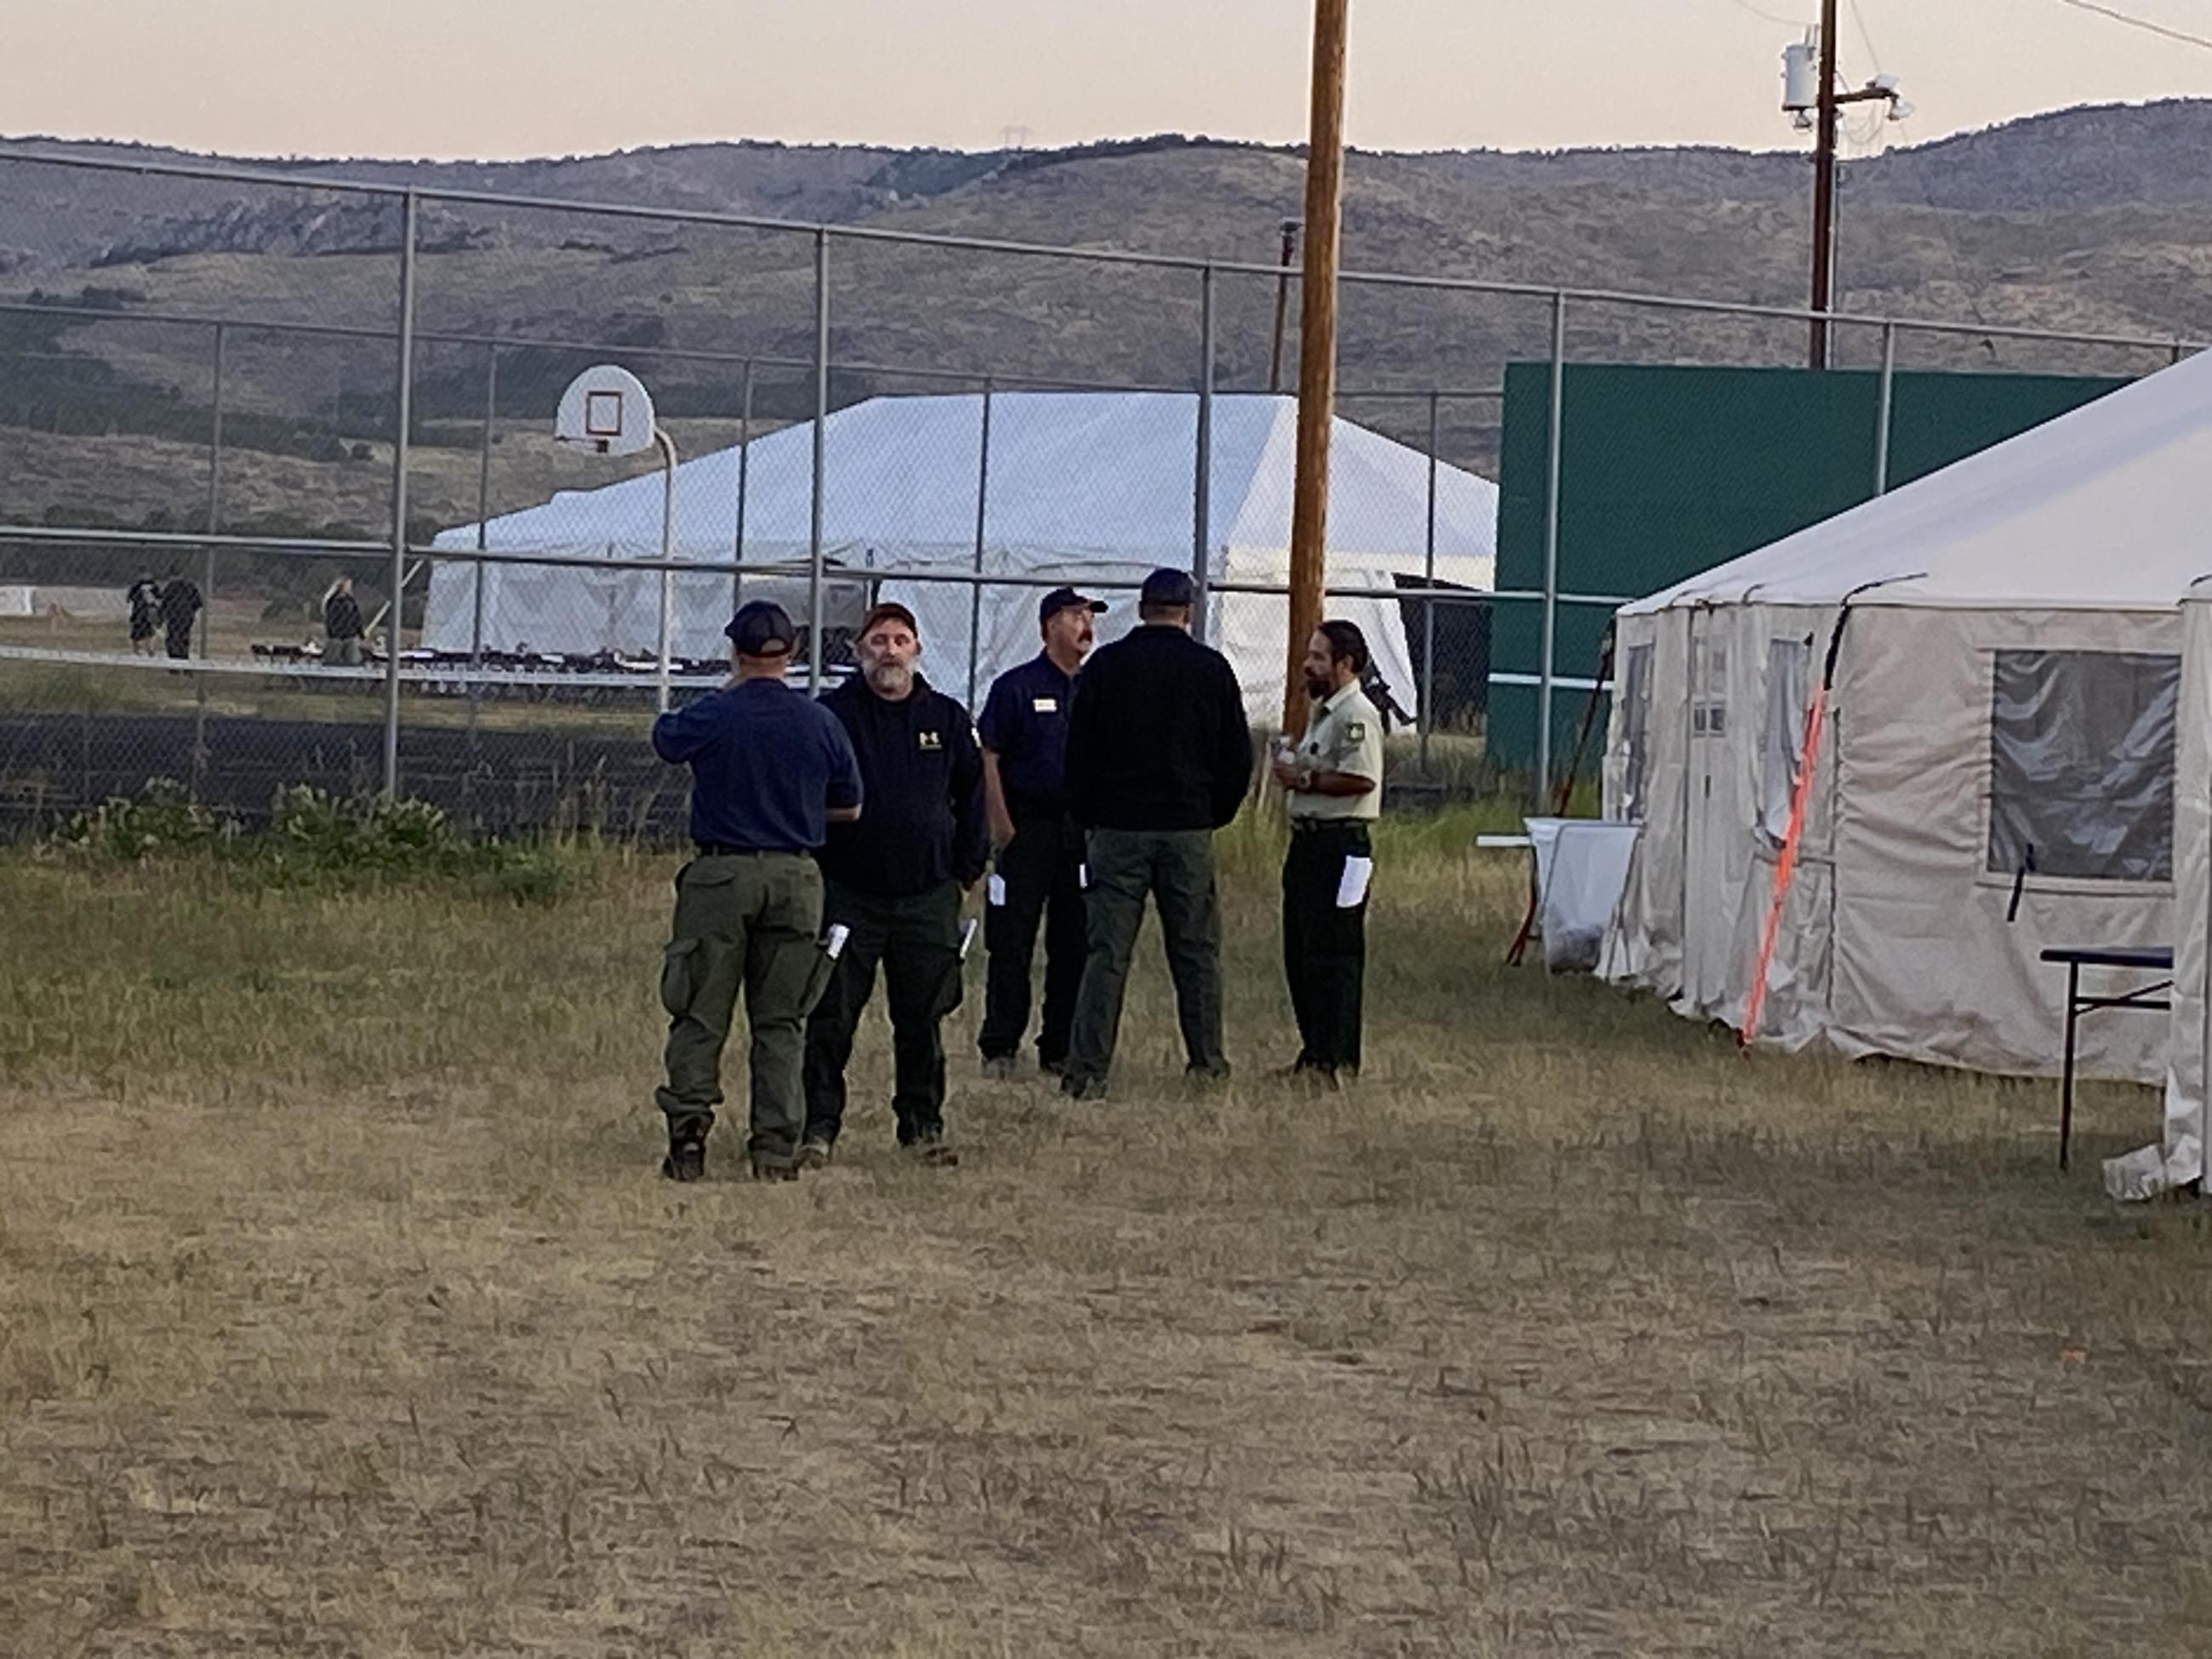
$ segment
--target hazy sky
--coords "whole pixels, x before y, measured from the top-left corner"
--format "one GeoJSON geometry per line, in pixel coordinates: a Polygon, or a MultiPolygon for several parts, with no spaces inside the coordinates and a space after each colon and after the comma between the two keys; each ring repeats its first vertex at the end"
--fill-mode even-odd
{"type": "MultiPolygon", "coordinates": [[[[1036,146],[1170,130],[1279,141],[1303,136],[1310,0],[0,0],[0,132],[140,139],[232,153],[513,157],[738,137],[991,148],[1015,126],[1036,146]]],[[[1371,149],[1711,142],[1771,149],[1795,142],[1778,112],[1778,55],[1817,0],[1352,0],[1348,137],[1371,149]]],[[[1879,67],[1900,76],[1918,113],[1893,134],[1909,143],[2076,102],[2212,94],[2212,53],[2048,0],[1844,0],[1844,70],[1862,80],[1879,67]]],[[[2212,0],[2111,0],[2118,7],[2184,32],[2212,36],[2212,0]]]]}

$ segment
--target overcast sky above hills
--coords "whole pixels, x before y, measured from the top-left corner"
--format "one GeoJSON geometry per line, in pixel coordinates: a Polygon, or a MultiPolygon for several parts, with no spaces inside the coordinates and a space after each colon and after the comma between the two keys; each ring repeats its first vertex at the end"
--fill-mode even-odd
{"type": "MultiPolygon", "coordinates": [[[[18,134],[137,139],[244,155],[520,157],[733,137],[996,148],[1012,127],[1037,146],[1170,130],[1280,142],[1303,135],[1309,0],[657,0],[647,7],[598,0],[84,0],[69,6],[10,3],[0,67],[0,128],[18,134]]],[[[1708,143],[1771,149],[1797,143],[1778,111],[1778,55],[1817,0],[1353,0],[1349,136],[1364,147],[1402,149],[1708,143]]],[[[1891,135],[1913,143],[2081,101],[2212,94],[2212,52],[2131,28],[2060,0],[1845,0],[1842,52],[1855,80],[1882,69],[1902,76],[1918,115],[1891,135]]],[[[2114,5],[2183,32],[2212,36],[2212,0],[2112,0],[2114,5]]]]}

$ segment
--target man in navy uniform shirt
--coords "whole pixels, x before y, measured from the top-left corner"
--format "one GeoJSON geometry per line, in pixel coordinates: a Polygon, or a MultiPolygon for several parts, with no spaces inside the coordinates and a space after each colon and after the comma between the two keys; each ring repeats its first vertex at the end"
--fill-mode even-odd
{"type": "Polygon", "coordinates": [[[989,955],[985,1014],[978,1040],[986,1076],[1012,1079],[1030,1011],[1032,956],[1041,921],[1045,928],[1045,981],[1037,1051],[1042,1071],[1057,1076],[1064,1066],[1086,946],[1083,888],[1083,833],[1070,813],[1064,769],[1067,713],[1081,666],[1093,643],[1093,616],[1106,611],[1105,604],[1062,586],[1044,595],[1038,610],[1044,647],[1037,657],[1000,676],[992,686],[978,723],[990,834],[996,854],[986,914],[985,939],[989,955]]]}
{"type": "Polygon", "coordinates": [[[861,814],[862,780],[846,730],[824,708],[783,684],[796,630],[781,606],[757,600],[741,606],[728,628],[735,673],[722,689],[656,720],[651,742],[660,758],[693,769],[690,829],[698,855],[678,873],[673,937],[665,953],[660,994],[671,1022],[666,1049],[667,1083],[657,1093],[671,1137],[662,1173],[681,1182],[703,1176],[705,1142],[722,1097],[719,1063],[741,988],[750,1030],[750,1167],[758,1178],[793,1179],[804,1119],[802,1065],[805,1023],[833,967],[820,942],[823,880],[811,854],[824,841],[829,823],[850,823],[861,814]]]}
{"type": "Polygon", "coordinates": [[[865,617],[857,641],[861,674],[821,699],[853,740],[870,809],[862,822],[832,829],[819,855],[826,883],[824,921],[842,947],[830,982],[808,1023],[805,1069],[807,1119],[800,1158],[811,1167],[829,1161],[847,1106],[845,1073],[858,1024],[882,967],[893,1035],[895,1077],[893,1106],[898,1143],[932,1164],[957,1162],[945,1139],[945,1066],[939,1025],[961,998],[959,929],[962,894],[981,877],[988,858],[981,763],[972,721],[960,703],[931,688],[914,667],[921,650],[915,618],[904,605],[884,602],[865,617]]]}

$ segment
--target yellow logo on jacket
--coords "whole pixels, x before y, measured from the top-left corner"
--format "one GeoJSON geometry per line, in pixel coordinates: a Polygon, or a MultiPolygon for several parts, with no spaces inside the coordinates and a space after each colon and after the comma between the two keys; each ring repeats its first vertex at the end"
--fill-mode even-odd
{"type": "Polygon", "coordinates": [[[922,731],[918,733],[918,745],[921,750],[927,751],[942,750],[943,745],[941,735],[934,731],[922,731]]]}

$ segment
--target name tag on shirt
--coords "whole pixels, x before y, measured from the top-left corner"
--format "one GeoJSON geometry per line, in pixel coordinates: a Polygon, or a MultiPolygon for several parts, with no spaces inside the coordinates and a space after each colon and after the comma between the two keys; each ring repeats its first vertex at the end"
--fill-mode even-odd
{"type": "Polygon", "coordinates": [[[1059,699],[1054,696],[1038,696],[1032,699],[1033,713],[1047,714],[1058,713],[1059,708],[1059,699]]]}

